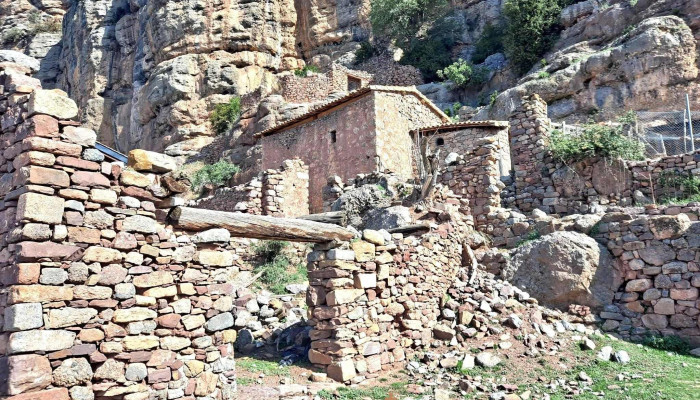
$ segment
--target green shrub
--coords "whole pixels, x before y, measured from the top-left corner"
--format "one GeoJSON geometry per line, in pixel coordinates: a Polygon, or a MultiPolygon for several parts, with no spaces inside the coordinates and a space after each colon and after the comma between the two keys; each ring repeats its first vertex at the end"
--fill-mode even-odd
{"type": "Polygon", "coordinates": [[[503,52],[504,47],[503,44],[503,38],[504,30],[502,26],[495,26],[491,24],[487,24],[484,29],[479,39],[475,45],[475,49],[471,56],[471,59],[474,64],[479,64],[484,62],[488,56],[498,53],[503,52]]]}
{"type": "Polygon", "coordinates": [[[2,38],[3,45],[10,45],[17,44],[27,37],[27,32],[19,28],[12,28],[5,33],[2,38]]]}
{"type": "Polygon", "coordinates": [[[453,63],[445,68],[437,71],[437,76],[444,80],[449,80],[459,87],[466,87],[472,85],[476,85],[484,83],[489,72],[487,68],[483,67],[475,67],[468,62],[460,58],[457,62],[453,63]]]}
{"type": "Polygon", "coordinates": [[[293,270],[290,270],[291,263],[288,257],[282,253],[284,248],[288,247],[289,243],[282,241],[263,241],[253,248],[254,252],[262,259],[262,264],[256,266],[255,271],[257,273],[263,272],[259,280],[266,285],[269,290],[276,294],[285,294],[287,285],[295,283],[300,283],[308,280],[308,274],[306,265],[302,263],[294,266],[293,270]]]}
{"type": "Polygon", "coordinates": [[[550,77],[552,75],[549,72],[545,71],[540,71],[538,74],[538,79],[546,79],[550,77]]]}
{"type": "Polygon", "coordinates": [[[692,202],[700,201],[700,177],[694,176],[689,172],[686,174],[678,171],[676,172],[663,172],[659,178],[659,187],[660,199],[662,203],[681,204],[692,202]]]}
{"type": "Polygon", "coordinates": [[[558,21],[562,5],[558,2],[547,0],[507,0],[504,7],[504,14],[507,20],[504,38],[504,49],[509,59],[519,72],[523,73],[530,69],[552,46],[562,28],[558,21]]]}
{"type": "Polygon", "coordinates": [[[523,238],[516,243],[516,247],[520,247],[528,243],[532,242],[541,238],[541,235],[539,231],[535,230],[531,231],[523,238]]]}
{"type": "Polygon", "coordinates": [[[241,101],[240,97],[232,97],[228,103],[218,104],[210,116],[210,120],[215,133],[219,135],[224,133],[229,130],[240,117],[241,113],[241,101]]]}
{"type": "Polygon", "coordinates": [[[437,20],[448,8],[448,0],[371,0],[370,20],[374,35],[387,38],[394,41],[397,46],[405,50],[407,50],[419,31],[426,24],[437,20]]]}
{"type": "Polygon", "coordinates": [[[428,81],[432,81],[438,78],[436,72],[450,64],[451,60],[449,53],[449,49],[440,41],[429,39],[424,40],[416,40],[404,54],[400,62],[401,64],[414,66],[419,69],[424,78],[428,81]]]}
{"type": "Polygon", "coordinates": [[[359,64],[371,58],[376,53],[375,49],[369,41],[364,41],[360,43],[360,47],[355,51],[355,64],[359,64]]]}
{"type": "Polygon", "coordinates": [[[643,345],[660,350],[674,352],[678,354],[688,354],[691,349],[690,344],[685,340],[677,336],[672,335],[666,336],[660,336],[648,335],[643,340],[643,345]]]}
{"type": "Polygon", "coordinates": [[[644,159],[644,144],[636,139],[623,134],[626,125],[622,124],[616,127],[604,125],[590,124],[585,126],[582,133],[578,135],[566,135],[559,131],[553,131],[550,137],[549,150],[555,159],[562,162],[573,162],[597,156],[614,159],[635,160],[644,159]]]}
{"type": "Polygon", "coordinates": [[[489,105],[492,106],[496,103],[498,95],[499,95],[498,91],[495,91],[490,94],[490,96],[489,105]]]}
{"type": "Polygon", "coordinates": [[[51,19],[34,24],[31,29],[32,35],[36,35],[40,33],[57,33],[62,31],[62,21],[59,19],[51,18],[51,19]]]}
{"type": "Polygon", "coordinates": [[[445,114],[450,117],[454,120],[459,120],[459,110],[461,109],[462,105],[461,103],[457,102],[455,102],[451,107],[444,110],[445,114]]]}
{"type": "Polygon", "coordinates": [[[214,164],[205,165],[203,168],[196,172],[192,180],[192,191],[199,191],[204,185],[209,184],[216,186],[221,186],[227,183],[236,173],[240,172],[240,168],[236,165],[223,160],[221,160],[214,164]]]}
{"type": "Polygon", "coordinates": [[[306,77],[308,74],[308,72],[318,73],[320,70],[317,66],[313,65],[307,65],[302,68],[294,71],[294,74],[299,77],[306,77]]]}

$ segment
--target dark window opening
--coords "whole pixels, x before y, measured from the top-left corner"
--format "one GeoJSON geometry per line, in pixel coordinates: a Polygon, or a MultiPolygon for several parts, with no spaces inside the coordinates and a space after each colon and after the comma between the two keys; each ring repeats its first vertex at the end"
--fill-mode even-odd
{"type": "Polygon", "coordinates": [[[335,130],[334,130],[330,132],[331,142],[332,143],[336,143],[337,139],[337,135],[335,130]]]}
{"type": "Polygon", "coordinates": [[[353,77],[348,76],[348,91],[353,91],[361,88],[361,84],[362,84],[361,80],[353,77]]]}
{"type": "Polygon", "coordinates": [[[437,138],[436,143],[437,146],[444,146],[445,142],[444,143],[444,138],[437,138]]]}

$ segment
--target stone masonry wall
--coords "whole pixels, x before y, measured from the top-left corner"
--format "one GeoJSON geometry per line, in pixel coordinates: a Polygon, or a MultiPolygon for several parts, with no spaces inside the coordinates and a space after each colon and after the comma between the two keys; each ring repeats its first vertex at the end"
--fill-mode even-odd
{"type": "Polygon", "coordinates": [[[226,231],[176,232],[164,223],[167,209],[182,202],[172,195],[163,174],[176,167],[172,159],[158,154],[139,151],[131,153],[133,169],[104,161],[104,156],[93,148],[96,133],[72,122],[79,112],[74,102],[58,91],[41,90],[36,80],[5,71],[0,78],[0,109],[2,154],[0,162],[0,316],[2,323],[0,342],[0,392],[14,400],[56,400],[106,398],[141,400],[152,398],[211,399],[234,399],[236,389],[233,348],[236,337],[235,326],[240,326],[236,287],[230,281],[240,267],[242,249],[226,231]]]}
{"type": "Polygon", "coordinates": [[[638,203],[644,204],[654,200],[659,201],[675,194],[664,188],[663,177],[675,174],[700,176],[700,150],[692,154],[670,156],[642,161],[613,161],[596,157],[568,165],[556,162],[547,154],[546,145],[551,127],[547,114],[547,106],[536,94],[525,99],[521,109],[517,110],[511,120],[511,149],[515,178],[513,186],[509,194],[504,195],[504,204],[526,212],[539,209],[547,213],[568,214],[598,212],[603,210],[600,206],[628,206],[638,203]]]}
{"type": "Polygon", "coordinates": [[[299,159],[285,160],[279,169],[272,169],[264,171],[247,183],[231,187],[218,188],[212,196],[192,201],[188,205],[197,208],[234,212],[243,212],[258,215],[267,215],[279,217],[296,217],[309,214],[309,180],[308,167],[299,159]]]}
{"type": "Polygon", "coordinates": [[[497,136],[491,136],[472,142],[473,147],[465,151],[453,165],[445,166],[437,181],[450,188],[455,195],[468,199],[468,204],[478,229],[484,229],[487,222],[486,215],[495,207],[500,207],[501,201],[500,193],[504,186],[500,179],[499,159],[502,152],[501,142],[497,136]]]}
{"type": "Polygon", "coordinates": [[[695,346],[700,345],[700,299],[698,295],[700,288],[700,222],[696,219],[700,209],[696,207],[694,214],[658,215],[631,215],[627,213],[612,213],[604,216],[594,237],[606,245],[614,255],[621,260],[625,281],[616,295],[614,304],[607,306],[601,316],[604,330],[616,332],[626,339],[639,340],[648,334],[678,335],[687,339],[695,346]]]}
{"type": "Polygon", "coordinates": [[[330,70],[325,73],[312,73],[307,76],[302,77],[291,74],[284,76],[280,79],[281,90],[281,94],[285,100],[290,103],[311,103],[324,100],[329,97],[332,93],[352,91],[369,85],[372,80],[372,75],[361,71],[352,71],[338,64],[332,64],[330,70]],[[351,80],[356,85],[350,85],[351,80]]]}
{"type": "Polygon", "coordinates": [[[450,328],[438,324],[440,303],[462,262],[462,236],[459,225],[448,222],[441,224],[430,233],[420,237],[404,237],[400,234],[389,235],[385,232],[365,231],[362,239],[350,243],[317,245],[309,256],[309,272],[310,286],[307,296],[310,318],[309,323],[315,328],[310,332],[312,343],[309,358],[314,365],[325,368],[330,378],[343,382],[357,382],[376,375],[379,371],[396,368],[405,364],[415,349],[428,347],[456,334],[450,328]]]}

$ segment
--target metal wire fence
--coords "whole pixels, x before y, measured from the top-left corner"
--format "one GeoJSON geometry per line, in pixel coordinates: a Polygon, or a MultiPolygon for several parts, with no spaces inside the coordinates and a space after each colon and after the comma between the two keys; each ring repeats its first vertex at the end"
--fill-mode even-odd
{"type": "Polygon", "coordinates": [[[681,111],[669,111],[667,112],[637,112],[637,122],[634,130],[636,135],[647,145],[647,152],[649,156],[677,155],[690,153],[696,150],[700,150],[700,112],[691,112],[692,128],[692,137],[690,126],[688,119],[687,112],[681,111]]]}

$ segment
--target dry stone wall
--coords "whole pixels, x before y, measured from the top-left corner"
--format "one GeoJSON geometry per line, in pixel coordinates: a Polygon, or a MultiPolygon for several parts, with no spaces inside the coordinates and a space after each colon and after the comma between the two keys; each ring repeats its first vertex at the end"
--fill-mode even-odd
{"type": "Polygon", "coordinates": [[[389,234],[385,231],[364,231],[363,239],[347,243],[317,245],[309,256],[309,272],[310,286],[307,296],[310,318],[309,322],[314,328],[310,333],[312,341],[309,357],[313,364],[325,368],[330,378],[343,382],[355,382],[377,375],[379,371],[401,367],[416,349],[451,340],[455,333],[450,327],[438,324],[441,302],[462,263],[463,224],[457,220],[436,225],[430,233],[420,237],[389,234]]]}
{"type": "Polygon", "coordinates": [[[362,88],[370,84],[373,78],[372,75],[361,71],[353,71],[334,63],[326,73],[311,73],[307,76],[298,76],[294,74],[286,75],[280,78],[281,94],[286,102],[293,103],[311,103],[326,100],[332,93],[347,92],[362,88]]]}
{"type": "Polygon", "coordinates": [[[76,105],[61,92],[42,90],[36,81],[6,70],[0,79],[2,94],[0,98],[2,156],[0,160],[0,318],[2,322],[0,369],[3,378],[0,391],[14,400],[108,398],[139,400],[151,398],[234,399],[236,386],[233,351],[237,326],[245,326],[247,315],[239,311],[237,287],[233,282],[248,246],[238,241],[231,241],[227,231],[177,232],[164,223],[167,209],[182,202],[172,195],[164,173],[176,167],[172,159],[150,152],[132,152],[130,168],[103,160],[105,156],[94,148],[96,134],[71,122],[79,114],[76,105]]]}
{"type": "Polygon", "coordinates": [[[700,300],[698,294],[700,290],[700,225],[698,221],[699,207],[694,207],[693,213],[684,213],[668,215],[634,215],[627,213],[613,213],[605,215],[598,227],[598,232],[594,237],[607,245],[611,252],[621,260],[625,281],[616,294],[614,304],[607,306],[600,316],[604,320],[603,329],[617,333],[626,339],[640,340],[647,335],[678,335],[687,339],[695,346],[700,345],[700,300]]]}
{"type": "Polygon", "coordinates": [[[266,170],[246,184],[217,189],[212,196],[190,202],[189,205],[198,208],[223,211],[235,211],[258,215],[267,215],[279,217],[297,217],[309,214],[309,180],[308,167],[299,159],[284,161],[281,168],[276,170],[266,170]]]}
{"type": "Polygon", "coordinates": [[[665,187],[664,177],[679,175],[700,175],[700,151],[684,155],[677,155],[641,161],[614,161],[596,157],[568,165],[556,162],[549,156],[546,147],[551,129],[551,122],[547,116],[547,106],[538,95],[530,95],[511,119],[510,140],[514,174],[514,183],[503,196],[505,205],[526,212],[538,209],[550,214],[569,214],[602,212],[605,206],[628,206],[661,200],[665,197],[674,197],[674,192],[665,187]]]}

